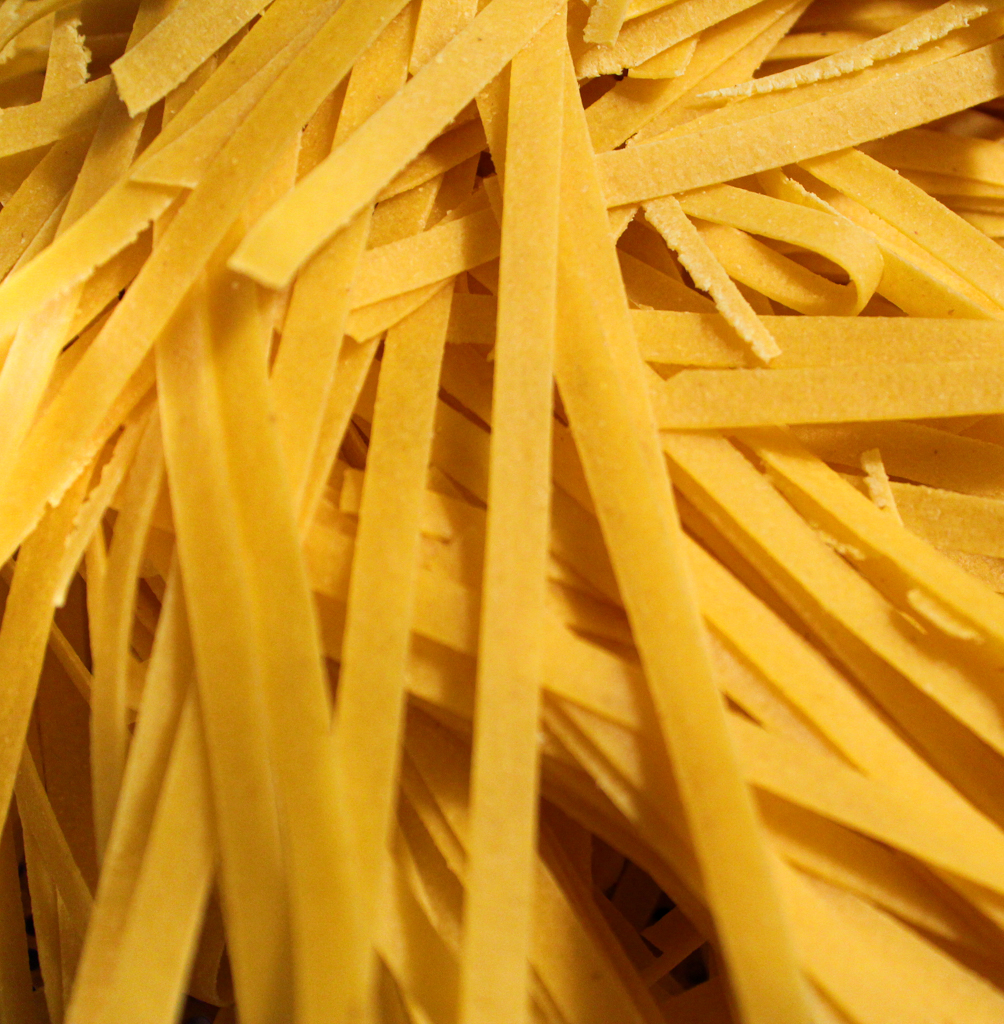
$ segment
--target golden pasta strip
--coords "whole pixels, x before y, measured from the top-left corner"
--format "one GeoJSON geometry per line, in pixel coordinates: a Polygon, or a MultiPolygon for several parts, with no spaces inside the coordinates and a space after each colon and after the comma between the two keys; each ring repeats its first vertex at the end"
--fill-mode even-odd
{"type": "Polygon", "coordinates": [[[265,283],[284,284],[309,255],[387,185],[495,75],[547,19],[557,5],[557,0],[495,0],[463,30],[396,96],[283,199],[253,228],[230,261],[233,268],[265,283]]]}
{"type": "Polygon", "coordinates": [[[717,37],[728,28],[745,26],[750,30],[734,41],[742,44],[717,64],[687,91],[641,128],[632,141],[638,143],[663,134],[674,127],[706,113],[706,102],[700,98],[703,90],[715,86],[745,80],[761,65],[775,42],[794,24],[809,5],[808,0],[784,0],[780,3],[760,3],[703,33],[702,38],[717,37]]]}
{"type": "MultiPolygon", "coordinates": [[[[715,308],[713,300],[622,250],[618,249],[617,254],[628,299],[634,306],[647,311],[669,309],[689,312],[712,313],[715,308]]],[[[725,328],[731,332],[731,327],[725,328]]]]}
{"type": "Polygon", "coordinates": [[[941,197],[942,202],[954,209],[971,202],[976,205],[993,204],[1004,196],[1004,188],[969,178],[919,171],[906,170],[900,172],[907,180],[920,187],[929,194],[941,197]]]}
{"type": "Polygon", "coordinates": [[[629,77],[648,79],[676,78],[685,74],[694,56],[700,36],[696,35],[688,40],[684,40],[669,47],[664,51],[639,65],[629,70],[629,77]]]}
{"type": "Polygon", "coordinates": [[[407,881],[407,870],[403,863],[407,855],[398,844],[388,882],[387,913],[381,915],[377,945],[382,958],[393,970],[410,996],[409,1012],[413,1018],[435,1020],[456,1012],[457,966],[454,952],[429,919],[426,911],[407,881]]]}
{"type": "Polygon", "coordinates": [[[167,121],[164,130],[152,145],[151,152],[155,152],[193,127],[252,79],[304,33],[309,36],[312,29],[318,28],[331,16],[336,4],[331,0],[275,0],[264,12],[253,27],[237,44],[217,68],[204,66],[203,72],[197,72],[166,98],[170,104],[172,97],[182,94],[182,104],[167,121]],[[193,80],[198,87],[193,91],[191,87],[193,80]]]}
{"type": "Polygon", "coordinates": [[[43,146],[96,127],[104,104],[110,93],[111,84],[107,76],[69,90],[24,106],[5,108],[0,114],[0,157],[10,156],[43,146]]]}
{"type": "Polygon", "coordinates": [[[712,96],[748,96],[780,89],[796,88],[800,85],[852,73],[944,37],[954,30],[964,27],[993,8],[994,4],[985,2],[975,3],[970,0],[949,0],[905,25],[877,38],[860,43],[807,65],[728,89],[718,90],[712,96]]]}
{"type": "Polygon", "coordinates": [[[345,797],[356,839],[362,874],[360,887],[364,921],[370,921],[387,852],[405,692],[405,670],[414,604],[419,535],[417,498],[423,490],[432,437],[435,402],[452,286],[447,284],[429,302],[388,334],[382,362],[348,597],[348,610],[342,654],[335,738],[338,769],[345,786],[345,797]]]}
{"type": "Polygon", "coordinates": [[[627,10],[626,19],[632,19],[651,12],[676,1],[677,0],[629,0],[629,4],[627,10]]]}
{"type": "Polygon", "coordinates": [[[32,171],[0,211],[0,272],[7,273],[18,261],[28,244],[64,199],[78,174],[90,142],[88,135],[84,133],[56,143],[32,171]]]}
{"type": "MultiPolygon", "coordinates": [[[[910,317],[886,318],[877,322],[874,318],[792,317],[763,317],[763,321],[783,351],[771,362],[773,368],[890,363],[953,362],[972,357],[992,361],[1004,354],[1004,326],[987,321],[968,321],[964,334],[942,320],[910,317]]],[[[643,356],[648,362],[718,368],[749,366],[749,357],[721,315],[653,310],[634,310],[631,317],[643,356]]]]}
{"type": "MultiPolygon", "coordinates": [[[[721,185],[680,196],[681,206],[687,214],[717,224],[725,224],[758,235],[775,239],[818,253],[847,271],[850,281],[849,286],[841,291],[847,296],[819,312],[825,315],[857,315],[871,298],[880,282],[884,265],[881,253],[872,238],[844,218],[725,185],[721,185]]],[[[835,290],[828,281],[821,281],[815,287],[821,291],[827,286],[835,290]]]]}
{"type": "Polygon", "coordinates": [[[479,645],[471,793],[471,816],[461,972],[460,1021],[525,1020],[527,1012],[527,958],[530,941],[537,795],[537,735],[544,646],[545,587],[549,533],[550,459],[562,145],[563,91],[566,58],[565,13],[561,9],[512,63],[510,80],[499,291],[485,561],[479,645]],[[499,882],[507,896],[499,900],[499,882]]]}
{"type": "Polygon", "coordinates": [[[149,423],[150,410],[144,406],[141,415],[126,422],[110,456],[101,468],[100,476],[88,493],[75,517],[66,537],[53,590],[54,604],[63,605],[67,591],[86,548],[131,466],[138,446],[149,423]]]}
{"type": "Polygon", "coordinates": [[[791,33],[778,42],[768,57],[768,61],[807,60],[827,56],[868,41],[874,38],[872,34],[864,31],[846,30],[825,30],[820,32],[806,31],[799,31],[791,33]]]}
{"type": "MultiPolygon", "coordinates": [[[[373,359],[383,328],[378,327],[374,332],[363,332],[359,343],[346,336],[339,352],[339,361],[333,386],[322,418],[316,451],[307,478],[300,511],[301,534],[305,534],[312,523],[330,473],[343,440],[348,423],[373,363],[373,359]]],[[[388,243],[418,232],[427,224],[439,183],[433,181],[392,199],[393,215],[384,221],[379,212],[388,207],[386,203],[376,209],[371,226],[371,239],[378,232],[381,240],[388,243]]],[[[390,327],[422,305],[422,301],[416,301],[415,305],[390,320],[390,327]]],[[[354,337],[354,318],[350,317],[345,330],[354,337]]],[[[431,287],[425,299],[430,299],[438,288],[431,287]]]]}
{"type": "Polygon", "coordinates": [[[657,228],[671,248],[676,251],[697,286],[711,295],[723,316],[737,333],[750,347],[756,357],[764,363],[768,362],[781,352],[779,347],[688,219],[681,204],[673,196],[645,204],[646,217],[657,228]]]}
{"type": "Polygon", "coordinates": [[[987,139],[960,136],[918,128],[899,133],[891,138],[869,143],[862,148],[864,152],[883,163],[901,170],[925,171],[943,175],[956,175],[1000,186],[1004,184],[1004,165],[1001,161],[997,142],[987,139]]]}
{"type": "Polygon", "coordinates": [[[184,991],[211,883],[215,851],[213,839],[208,766],[194,689],[190,689],[181,714],[156,811],[152,819],[142,865],[138,871],[125,925],[103,1003],[89,1020],[110,1021],[126,1007],[147,1020],[168,1020],[184,991]],[[171,900],[163,900],[164,889],[171,893],[171,900]]]}
{"type": "Polygon", "coordinates": [[[56,358],[69,330],[77,296],[72,293],[58,297],[19,327],[7,352],[0,378],[0,408],[4,413],[4,428],[0,434],[0,472],[8,470],[44,395],[56,358]]]}
{"type": "MultiPolygon", "coordinates": [[[[801,742],[776,739],[739,716],[732,719],[751,783],[759,788],[839,821],[850,821],[848,816],[861,815],[852,826],[870,834],[880,834],[895,846],[905,843],[909,849],[916,840],[931,852],[938,845],[942,852],[937,856],[944,858],[953,845],[944,827],[932,818],[922,834],[913,830],[919,822],[909,809],[917,801],[904,793],[892,794],[880,784],[873,785],[835,760],[830,753],[809,749],[801,742]]],[[[620,729],[606,725],[598,732],[599,722],[578,710],[573,715],[615,760],[619,770],[630,783],[640,789],[644,786],[645,766],[629,751],[632,744],[641,742],[641,735],[632,739],[620,729]]],[[[980,836],[986,858],[983,870],[989,870],[989,877],[997,877],[997,870],[989,865],[999,856],[1001,839],[999,830],[985,819],[973,819],[967,833],[980,836]]],[[[949,881],[963,892],[962,881],[949,881]]],[[[966,806],[955,797],[958,808],[966,806]]]]}
{"type": "Polygon", "coordinates": [[[75,861],[44,788],[31,752],[26,748],[18,771],[15,789],[19,816],[26,831],[30,833],[41,860],[55,887],[68,918],[69,928],[80,938],[85,933],[92,903],[92,896],[75,861]]]}
{"type": "Polygon", "coordinates": [[[335,380],[322,419],[316,451],[306,481],[300,512],[301,536],[309,529],[322,498],[325,487],[343,441],[355,402],[371,368],[380,338],[374,338],[359,344],[346,336],[339,353],[339,363],[335,373],[335,380]]]}
{"type": "MultiPolygon", "coordinates": [[[[614,944],[600,916],[589,911],[588,901],[568,873],[568,865],[554,838],[544,833],[546,860],[538,857],[534,898],[535,928],[530,960],[538,980],[532,988],[535,1002],[547,995],[571,1021],[597,1024],[613,1015],[619,1020],[652,1020],[653,1006],[635,979],[623,970],[624,955],[614,944]],[[574,965],[584,962],[595,965],[585,986],[574,965]]],[[[416,750],[415,721],[409,732],[409,748],[419,755],[422,771],[410,759],[406,762],[412,769],[410,793],[418,786],[422,789],[422,820],[437,838],[437,846],[463,878],[465,874],[465,847],[468,842],[468,807],[463,796],[449,791],[451,782],[428,761],[428,749],[416,750]]]]}
{"type": "Polygon", "coordinates": [[[193,664],[179,574],[176,563],[170,571],[160,621],[121,795],[105,857],[73,995],[67,1013],[67,1021],[94,1019],[109,998],[108,978],[114,973],[123,932],[130,910],[131,900],[173,745],[183,705],[189,690],[193,664]]]}
{"type": "Polygon", "coordinates": [[[954,903],[926,871],[912,863],[908,868],[902,856],[863,836],[762,792],[760,799],[761,812],[768,823],[779,854],[793,866],[844,890],[863,897],[926,933],[973,950],[989,953],[995,941],[976,915],[954,903]]]}
{"type": "Polygon", "coordinates": [[[392,181],[383,190],[376,198],[379,202],[421,185],[482,152],[486,145],[486,141],[483,126],[475,119],[446,132],[428,146],[425,151],[410,164],[392,181]]]}
{"type": "Polygon", "coordinates": [[[998,500],[905,483],[892,483],[890,487],[897,507],[907,528],[936,547],[971,553],[999,557],[1004,556],[1004,547],[1001,543],[1001,506],[998,500]]]}
{"type": "Polygon", "coordinates": [[[1000,247],[893,171],[859,151],[849,151],[806,162],[806,168],[817,177],[860,202],[874,213],[911,237],[936,257],[950,263],[959,274],[999,305],[1004,301],[1004,292],[998,282],[999,267],[1004,265],[1000,247]],[[876,192],[880,182],[883,193],[881,200],[876,192]]]}
{"type": "Polygon", "coordinates": [[[826,461],[857,468],[863,451],[876,447],[881,449],[887,470],[894,476],[931,486],[974,495],[998,498],[1004,497],[1004,488],[1000,487],[999,475],[1002,457],[1000,446],[974,438],[962,436],[917,423],[892,422],[886,423],[825,427],[793,428],[793,434],[826,461]]]}
{"type": "Polygon", "coordinates": [[[145,233],[138,240],[96,270],[83,287],[74,315],[67,330],[68,341],[75,338],[88,328],[93,326],[101,313],[106,310],[133,281],[150,253],[151,241],[149,234],[145,233]]]}
{"type": "Polygon", "coordinates": [[[233,0],[209,6],[188,0],[181,0],[153,31],[112,64],[111,68],[119,94],[133,116],[147,110],[184,80],[265,7],[261,0],[233,0]]]}
{"type": "Polygon", "coordinates": [[[82,475],[55,509],[48,511],[38,528],[21,548],[0,630],[0,665],[4,666],[3,710],[0,714],[0,724],[4,730],[3,759],[0,765],[0,807],[8,808],[32,710],[54,608],[54,575],[61,554],[60,545],[79,508],[88,480],[82,475]]]}
{"type": "Polygon", "coordinates": [[[247,556],[247,571],[255,632],[248,639],[257,646],[255,661],[261,673],[270,753],[278,797],[287,819],[283,836],[293,956],[294,995],[298,1014],[305,1022],[331,1018],[352,1020],[366,1001],[369,951],[362,940],[356,900],[355,847],[346,830],[347,816],[330,736],[331,709],[307,577],[298,543],[295,506],[286,481],[279,439],[272,417],[266,372],[270,326],[260,311],[256,285],[226,275],[210,291],[214,368],[217,375],[229,473],[247,556]]]}
{"type": "Polygon", "coordinates": [[[147,534],[163,479],[163,457],[158,420],[153,416],[146,425],[122,493],[122,510],[116,522],[98,620],[92,625],[92,654],[94,673],[91,691],[91,748],[95,830],[99,856],[103,856],[111,831],[113,817],[124,775],[129,741],[126,700],[130,634],[134,614],[136,585],[147,534]]]}
{"type": "MultiPolygon", "coordinates": [[[[299,509],[321,427],[325,405],[330,395],[360,262],[370,227],[370,214],[364,210],[345,233],[332,240],[303,270],[294,288],[284,325],[282,342],[272,367],[271,384],[294,505],[299,509]],[[333,293],[340,301],[330,301],[333,293]]],[[[334,135],[333,145],[351,133],[385,98],[404,84],[415,25],[415,4],[410,4],[395,18],[353,70],[334,135]]]]}
{"type": "Polygon", "coordinates": [[[310,40],[316,26],[308,25],[234,93],[177,137],[139,159],[128,175],[134,181],[193,189],[197,187],[214,159],[230,137],[296,56],[310,40]]]}
{"type": "Polygon", "coordinates": [[[3,301],[0,316],[4,331],[14,330],[20,321],[35,312],[53,297],[87,278],[98,268],[135,241],[148,225],[169,207],[178,194],[178,189],[124,183],[115,187],[84,217],[67,230],[56,243],[42,251],[31,261],[0,283],[0,297],[3,301]]]}
{"type": "Polygon", "coordinates": [[[452,306],[447,336],[447,344],[469,344],[489,346],[494,344],[495,338],[497,307],[497,299],[490,295],[455,294],[452,306]]]}
{"type": "MultiPolygon", "coordinates": [[[[67,207],[69,198],[67,195],[60,201],[39,230],[30,240],[11,270],[16,271],[31,261],[48,246],[52,243],[57,233],[58,224],[67,207]]],[[[5,338],[5,347],[9,340],[5,338]]]]}
{"type": "Polygon", "coordinates": [[[83,85],[87,80],[87,68],[91,58],[79,30],[81,24],[80,9],[65,9],[55,12],[49,46],[45,77],[42,90],[42,100],[50,98],[83,85]]]}
{"type": "Polygon", "coordinates": [[[994,362],[969,361],[844,367],[756,370],[688,370],[661,384],[655,384],[658,422],[663,429],[705,430],[786,424],[912,419],[999,413],[1004,410],[999,366],[994,362]]]}
{"type": "MultiPolygon", "coordinates": [[[[0,399],[5,429],[0,445],[0,465],[7,467],[11,462],[13,451],[21,441],[37,411],[59,349],[72,330],[72,320],[83,293],[80,285],[49,302],[40,313],[19,325],[0,376],[0,399]]],[[[117,99],[110,96],[59,225],[60,234],[81,217],[122,175],[133,158],[145,121],[142,117],[132,122],[117,99]]],[[[157,9],[144,8],[137,15],[129,42],[142,37],[161,14],[157,9]]]]}
{"type": "Polygon", "coordinates": [[[622,205],[725,181],[856,145],[983,102],[997,93],[993,69],[998,58],[997,43],[982,48],[899,76],[894,83],[879,81],[818,101],[751,120],[738,136],[735,125],[724,125],[662,141],[654,141],[600,156],[597,164],[608,206],[622,205]],[[814,131],[805,133],[794,127],[795,121],[817,125],[814,131]],[[903,97],[892,106],[879,100],[891,94],[903,97]]]}
{"type": "Polygon", "coordinates": [[[12,3],[5,6],[0,24],[0,49],[4,48],[20,34],[41,19],[76,2],[76,0],[41,0],[30,5],[26,10],[21,4],[12,3]]]}
{"type": "Polygon", "coordinates": [[[273,784],[270,772],[262,679],[250,648],[254,631],[240,540],[231,527],[238,515],[228,484],[225,447],[210,353],[210,329],[205,291],[196,290],[157,347],[158,379],[166,462],[186,606],[190,623],[212,786],[225,918],[237,995],[251,1020],[278,1020],[292,997],[287,885],[280,868],[281,853],[273,784]]]}
{"type": "Polygon", "coordinates": [[[42,990],[49,1019],[61,1020],[64,1009],[64,985],[59,943],[59,916],[58,897],[51,879],[42,863],[38,847],[29,832],[24,838],[25,864],[40,969],[49,980],[42,990]]]}
{"type": "MultiPolygon", "coordinates": [[[[956,854],[951,829],[936,815],[929,818],[915,811],[916,801],[886,789],[881,783],[866,780],[829,754],[808,748],[800,742],[772,735],[741,716],[732,714],[730,723],[748,780],[757,789],[870,835],[879,837],[885,843],[931,861],[968,877],[971,871],[996,890],[1001,880],[999,864],[1003,837],[997,827],[985,819],[974,818],[966,832],[974,841],[973,850],[965,853],[966,867],[956,854]],[[975,855],[977,845],[982,852],[975,855]]],[[[617,767],[630,784],[640,789],[644,786],[644,765],[636,758],[625,757],[627,745],[645,742],[608,725],[603,727],[601,743],[610,755],[617,758],[617,767]]],[[[585,723],[590,717],[576,710],[576,720],[585,723]]],[[[599,741],[598,722],[594,722],[590,732],[599,741]]]]}
{"type": "Polygon", "coordinates": [[[740,285],[744,285],[753,296],[763,296],[804,315],[840,315],[854,299],[854,290],[832,282],[746,233],[730,226],[697,221],[696,226],[701,237],[729,275],[740,285]]]}
{"type": "Polygon", "coordinates": [[[820,183],[817,188],[824,193],[827,204],[871,233],[882,251],[885,265],[878,291],[912,316],[975,319],[1000,319],[996,304],[942,261],[936,258],[906,234],[869,211],[859,203],[820,183]]]}
{"type": "MultiPolygon", "coordinates": [[[[841,980],[841,972],[832,965],[827,966],[819,961],[818,944],[832,941],[832,931],[818,934],[802,930],[809,924],[805,918],[799,918],[799,923],[806,967],[812,972],[821,971],[815,974],[816,979],[827,985],[839,984],[841,980]]],[[[591,729],[591,735],[602,743],[603,747],[620,760],[620,766],[630,772],[637,770],[622,759],[627,752],[622,743],[618,743],[615,736],[608,729],[602,736],[591,729]]],[[[945,1001],[945,1005],[952,1005],[952,985],[944,985],[944,977],[929,995],[940,1001],[945,1001]]],[[[868,980],[859,975],[854,979],[860,985],[868,986],[868,980]]],[[[986,999],[988,991],[978,1005],[986,1007],[988,1004],[986,999]]],[[[963,984],[969,979],[964,973],[957,981],[963,984]]],[[[945,966],[951,972],[950,962],[945,962],[945,966]]],[[[833,926],[839,926],[839,920],[833,926]]],[[[576,717],[581,721],[582,715],[576,717]]]]}
{"type": "Polygon", "coordinates": [[[783,874],[785,890],[799,920],[806,949],[806,971],[839,1008],[863,1024],[885,1022],[907,1024],[940,1005],[949,1014],[964,1006],[967,1019],[991,1021],[996,1010],[996,994],[973,974],[959,969],[934,946],[861,900],[787,869],[783,874]],[[888,970],[874,968],[875,961],[851,966],[858,956],[876,955],[881,948],[887,957],[895,954],[899,972],[893,981],[888,970]]]}
{"type": "Polygon", "coordinates": [[[739,775],[705,653],[673,501],[653,429],[652,416],[631,334],[623,292],[616,290],[616,270],[603,272],[614,260],[598,185],[588,158],[588,137],[576,90],[567,106],[563,166],[581,177],[563,193],[561,307],[556,376],[607,542],[657,711],[659,727],[679,785],[737,1005],[748,1020],[807,1019],[789,935],[769,877],[769,862],[745,786],[739,775]],[[700,809],[711,800],[731,824],[728,835],[709,828],[711,821],[700,809]],[[750,913],[760,921],[756,944],[738,921],[750,913]],[[576,235],[589,224],[591,249],[586,253],[576,235]],[[672,643],[667,642],[667,623],[679,623],[672,643]],[[711,761],[717,768],[709,775],[698,766],[711,761]],[[769,948],[770,969],[763,957],[769,948]]]}
{"type": "MultiPolygon", "coordinates": [[[[966,53],[999,39],[1004,21],[1000,12],[996,11],[975,21],[967,28],[958,30],[941,39],[915,50],[911,50],[852,75],[806,84],[797,89],[757,95],[739,102],[707,107],[708,100],[699,102],[704,107],[689,130],[710,128],[729,123],[736,123],[810,103],[815,103],[854,91],[865,85],[873,85],[880,81],[888,81],[966,53]]],[[[678,132],[687,131],[681,126],[678,132]]]]}
{"type": "Polygon", "coordinates": [[[696,543],[689,545],[703,613],[714,628],[749,661],[806,720],[812,723],[834,748],[867,776],[883,780],[903,793],[926,801],[937,800],[943,813],[970,815],[973,810],[918,757],[819,653],[767,609],[696,543]]]}
{"type": "Polygon", "coordinates": [[[499,235],[494,215],[490,209],[474,213],[389,245],[368,250],[362,258],[352,294],[353,305],[363,306],[432,284],[485,263],[499,256],[499,235]]]}
{"type": "Polygon", "coordinates": [[[871,449],[861,454],[861,466],[865,473],[865,481],[869,496],[876,506],[891,516],[903,526],[903,523],[879,449],[871,449]]]}
{"type": "Polygon", "coordinates": [[[656,1022],[660,1017],[654,1000],[632,968],[626,955],[592,899],[586,883],[577,873],[552,830],[545,825],[542,838],[542,853],[538,863],[535,913],[538,923],[535,947],[534,965],[567,1018],[592,1024],[611,1019],[656,1022]],[[572,966],[584,963],[594,964],[589,974],[592,983],[586,988],[572,966]]]}
{"type": "MultiPolygon", "coordinates": [[[[19,326],[0,377],[0,406],[3,410],[5,432],[0,447],[0,464],[9,465],[12,451],[22,439],[36,413],[59,348],[73,333],[74,324],[84,286],[79,285],[54,299],[40,311],[19,326]]],[[[76,221],[124,174],[135,153],[145,122],[144,116],[131,121],[125,109],[115,96],[109,96],[101,119],[59,224],[59,234],[76,221]]],[[[155,23],[161,12],[147,5],[137,15],[129,41],[134,42],[155,23]]]]}

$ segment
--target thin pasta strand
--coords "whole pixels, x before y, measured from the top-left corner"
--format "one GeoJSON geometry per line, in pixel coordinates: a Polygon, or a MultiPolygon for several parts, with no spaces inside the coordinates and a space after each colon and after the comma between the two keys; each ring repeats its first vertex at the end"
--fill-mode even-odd
{"type": "Polygon", "coordinates": [[[566,54],[564,12],[559,12],[512,62],[506,150],[505,194],[491,458],[475,723],[464,944],[461,965],[460,1021],[471,1022],[525,1018],[533,855],[537,796],[537,734],[543,654],[544,593],[548,540],[550,458],[563,108],[562,99],[566,54]],[[499,878],[505,878],[506,900],[497,899],[499,878]]]}
{"type": "Polygon", "coordinates": [[[340,692],[335,738],[338,769],[345,782],[345,799],[355,830],[361,868],[362,919],[369,920],[375,904],[388,844],[400,731],[404,709],[404,683],[419,541],[416,494],[423,488],[432,435],[434,403],[449,311],[451,288],[446,285],[433,299],[391,332],[385,342],[375,416],[348,597],[348,613],[341,657],[340,692]],[[382,410],[409,408],[405,422],[381,414],[382,410]]]}
{"type": "Polygon", "coordinates": [[[231,529],[220,530],[228,540],[210,540],[213,522],[233,523],[237,517],[232,495],[226,492],[225,446],[218,423],[215,386],[210,373],[208,310],[204,291],[196,291],[158,347],[158,374],[167,474],[173,493],[178,550],[200,689],[202,715],[212,782],[217,841],[220,849],[223,903],[237,994],[245,1014],[255,1021],[278,1020],[279,1007],[290,1003],[292,991],[287,892],[279,867],[281,855],[271,777],[264,771],[268,763],[264,703],[259,672],[246,648],[252,634],[251,613],[244,595],[243,561],[231,529]],[[218,626],[241,615],[235,632],[218,626]],[[242,840],[251,833],[257,838],[253,846],[242,840]],[[249,699],[249,680],[256,681],[249,699]]]}

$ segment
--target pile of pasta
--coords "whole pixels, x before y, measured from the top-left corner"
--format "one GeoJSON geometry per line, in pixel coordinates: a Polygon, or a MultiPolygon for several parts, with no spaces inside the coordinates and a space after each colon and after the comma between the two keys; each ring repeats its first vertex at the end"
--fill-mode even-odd
{"type": "Polygon", "coordinates": [[[1004,0],[4,0],[0,5],[0,737],[0,1020],[7,1024],[168,1024],[194,1016],[257,1024],[1001,1024],[1004,1001],[1004,0]]]}

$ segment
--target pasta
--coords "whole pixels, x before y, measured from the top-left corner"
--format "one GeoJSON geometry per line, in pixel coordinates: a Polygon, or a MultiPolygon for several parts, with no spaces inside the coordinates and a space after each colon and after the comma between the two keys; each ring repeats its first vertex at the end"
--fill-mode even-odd
{"type": "Polygon", "coordinates": [[[480,1024],[995,1024],[1004,1018],[1004,354],[1004,9],[991,0],[0,0],[0,1021],[5,1023],[480,1024]]]}

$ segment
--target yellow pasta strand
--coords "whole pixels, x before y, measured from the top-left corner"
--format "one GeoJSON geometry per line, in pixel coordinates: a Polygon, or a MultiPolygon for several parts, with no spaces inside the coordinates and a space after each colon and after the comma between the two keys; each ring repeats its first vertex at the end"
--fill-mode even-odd
{"type": "Polygon", "coordinates": [[[1000,368],[993,362],[961,361],[936,364],[929,363],[766,370],[687,370],[661,385],[655,385],[658,422],[665,429],[710,429],[785,424],[912,419],[1002,413],[1000,368]]]}
{"type": "Polygon", "coordinates": [[[126,691],[129,655],[129,633],[134,613],[134,594],[147,532],[163,479],[163,461],[158,420],[152,418],[147,425],[123,493],[123,510],[118,520],[111,548],[100,616],[92,629],[94,672],[91,694],[92,785],[94,794],[96,836],[99,855],[103,855],[111,830],[111,825],[124,774],[129,740],[126,710],[126,691]]]}
{"type": "Polygon", "coordinates": [[[186,78],[265,6],[258,0],[233,0],[210,7],[182,0],[158,26],[111,66],[117,90],[133,116],[147,110],[186,78]]]}
{"type": "MultiPolygon", "coordinates": [[[[364,210],[346,232],[331,241],[303,271],[294,289],[283,330],[283,339],[272,370],[271,385],[294,503],[300,507],[322,424],[324,406],[331,392],[351,298],[355,297],[360,261],[370,228],[370,214],[364,210]],[[331,303],[332,293],[341,301],[331,303]]],[[[415,27],[416,5],[410,4],[394,19],[368,53],[354,67],[333,140],[335,146],[358,126],[387,93],[403,86],[415,27]]]]}
{"type": "Polygon", "coordinates": [[[157,350],[167,476],[177,500],[174,509],[180,562],[200,688],[200,701],[210,767],[230,953],[238,998],[251,1020],[275,1020],[292,995],[287,891],[279,870],[280,856],[278,830],[271,778],[263,772],[268,763],[261,678],[248,650],[253,633],[252,616],[244,597],[243,558],[229,524],[236,521],[233,497],[228,493],[224,446],[209,355],[209,328],[204,291],[199,290],[187,304],[157,350]],[[228,523],[224,545],[212,536],[212,522],[228,523]],[[219,625],[239,616],[237,630],[219,625]],[[253,847],[242,840],[251,833],[257,838],[253,847]],[[256,680],[250,695],[249,680],[256,680]]]}
{"type": "Polygon", "coordinates": [[[782,351],[705,244],[686,216],[683,208],[676,199],[668,197],[645,205],[646,215],[680,257],[697,286],[711,294],[723,316],[750,347],[759,360],[767,363],[782,351]]]}
{"type": "Polygon", "coordinates": [[[548,541],[551,412],[556,300],[565,52],[564,12],[559,11],[511,66],[497,341],[487,528],[471,791],[471,816],[463,956],[461,963],[460,1021],[525,1020],[527,1009],[527,956],[531,932],[532,872],[537,795],[537,741],[539,698],[543,663],[545,582],[548,541]],[[502,878],[507,898],[500,901],[496,887],[502,878]]]}
{"type": "Polygon", "coordinates": [[[77,513],[87,481],[82,477],[72,487],[57,508],[48,512],[38,530],[22,548],[13,579],[0,632],[0,665],[4,666],[3,712],[0,718],[5,732],[0,767],[0,807],[8,808],[34,701],[54,608],[54,571],[59,563],[61,539],[77,513]]]}
{"type": "Polygon", "coordinates": [[[447,284],[430,301],[391,332],[386,340],[360,515],[359,533],[353,558],[345,633],[341,655],[340,692],[335,739],[338,770],[345,781],[345,798],[356,837],[362,871],[361,888],[364,919],[368,921],[376,904],[388,843],[405,688],[404,683],[419,541],[417,497],[424,485],[432,435],[434,406],[452,288],[447,284]],[[395,417],[404,407],[410,411],[404,418],[395,417]],[[395,418],[381,412],[393,409],[395,418]]]}

